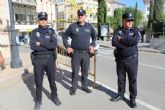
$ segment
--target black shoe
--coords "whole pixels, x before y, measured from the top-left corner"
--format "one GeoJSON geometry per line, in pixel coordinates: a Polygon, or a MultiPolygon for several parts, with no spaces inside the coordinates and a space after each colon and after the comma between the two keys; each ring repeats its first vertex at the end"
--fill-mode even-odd
{"type": "Polygon", "coordinates": [[[59,97],[56,97],[52,99],[53,103],[56,103],[54,104],[58,106],[61,105],[61,101],[57,98],[59,97]]]}
{"type": "Polygon", "coordinates": [[[37,102],[35,104],[34,110],[40,110],[41,103],[37,102]]]}
{"type": "Polygon", "coordinates": [[[112,102],[117,102],[115,101],[123,100],[125,98],[122,96],[118,95],[114,98],[110,99],[112,102]]]}
{"type": "Polygon", "coordinates": [[[75,95],[76,93],[76,91],[71,88],[70,91],[70,95],[75,95]]]}
{"type": "Polygon", "coordinates": [[[88,88],[80,88],[87,93],[92,93],[92,91],[88,88]]]}
{"type": "Polygon", "coordinates": [[[130,99],[130,107],[132,108],[136,108],[137,106],[135,99],[130,99]]]}

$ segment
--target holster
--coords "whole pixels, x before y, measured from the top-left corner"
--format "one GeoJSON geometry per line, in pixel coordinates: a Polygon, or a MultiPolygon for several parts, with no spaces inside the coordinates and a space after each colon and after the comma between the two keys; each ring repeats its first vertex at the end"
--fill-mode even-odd
{"type": "Polygon", "coordinates": [[[36,54],[33,52],[30,53],[31,61],[32,65],[34,65],[36,61],[36,54]]]}
{"type": "Polygon", "coordinates": [[[55,61],[57,57],[56,52],[53,52],[52,54],[54,59],[55,61]]]}
{"type": "Polygon", "coordinates": [[[115,58],[118,59],[122,58],[121,57],[118,51],[115,49],[113,53],[115,58]]]}

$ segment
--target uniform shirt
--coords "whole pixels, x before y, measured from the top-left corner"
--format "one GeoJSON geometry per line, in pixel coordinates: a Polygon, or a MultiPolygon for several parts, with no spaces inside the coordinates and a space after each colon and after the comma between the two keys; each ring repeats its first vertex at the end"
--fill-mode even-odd
{"type": "Polygon", "coordinates": [[[57,43],[57,37],[54,30],[50,28],[48,28],[48,26],[44,28],[40,26],[39,27],[33,30],[30,36],[30,46],[33,51],[34,49],[34,52],[42,53],[46,53],[49,52],[54,51],[55,47],[56,49],[57,43]],[[38,46],[37,47],[36,42],[40,42],[40,46],[38,46]]]}
{"type": "Polygon", "coordinates": [[[63,35],[63,41],[64,45],[66,48],[70,47],[74,49],[81,50],[85,50],[89,49],[89,46],[91,46],[89,45],[95,46],[96,40],[96,34],[92,25],[88,23],[83,24],[85,25],[80,25],[77,21],[76,23],[71,24],[68,28],[63,35]],[[68,37],[70,37],[72,39],[71,46],[69,45],[67,39],[68,41],[68,37]],[[90,44],[90,40],[91,36],[92,38],[92,43],[90,44]]]}
{"type": "Polygon", "coordinates": [[[117,51],[121,56],[126,57],[131,56],[137,54],[138,54],[138,52],[137,45],[141,36],[141,35],[138,28],[125,29],[122,27],[119,28],[114,31],[114,34],[112,40],[112,46],[115,46],[117,51]],[[121,38],[119,41],[119,37],[121,38]]]}

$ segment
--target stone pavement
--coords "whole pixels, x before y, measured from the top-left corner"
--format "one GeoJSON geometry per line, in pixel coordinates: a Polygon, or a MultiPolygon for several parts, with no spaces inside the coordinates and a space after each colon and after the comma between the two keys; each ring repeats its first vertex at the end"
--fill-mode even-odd
{"type": "MultiPolygon", "coordinates": [[[[138,46],[139,51],[147,52],[156,53],[165,53],[164,51],[159,50],[151,48],[150,47],[150,43],[139,43],[138,46]]],[[[112,41],[111,40],[107,41],[103,41],[99,40],[98,42],[101,47],[114,48],[111,44],[112,41]]]]}
{"type": "MultiPolygon", "coordinates": [[[[71,96],[69,95],[69,91],[71,80],[71,72],[70,68],[60,65],[59,71],[58,71],[56,77],[59,97],[62,102],[62,105],[58,107],[53,104],[50,100],[50,91],[48,82],[46,76],[44,79],[43,100],[42,110],[55,110],[53,109],[60,110],[110,110],[131,110],[131,109],[128,105],[128,100],[114,103],[108,100],[110,99],[110,98],[115,96],[117,92],[108,87],[104,85],[98,88],[94,88],[90,87],[91,88],[93,92],[91,94],[87,94],[82,91],[79,85],[79,88],[75,96],[71,96]]],[[[23,53],[19,55],[22,60],[23,66],[23,67],[16,69],[11,69],[9,65],[10,61],[11,60],[7,59],[5,65],[6,65],[6,69],[0,73],[0,95],[1,99],[0,104],[0,110],[33,110],[34,106],[35,88],[33,72],[33,68],[31,64],[30,57],[29,53],[23,53]]],[[[135,109],[138,110],[149,110],[149,108],[143,105],[141,101],[138,101],[138,108],[135,109]]],[[[89,81],[92,86],[92,77],[90,77],[89,81]]],[[[80,79],[79,77],[79,81],[80,83],[80,79]]],[[[96,73],[99,74],[101,73],[96,73]]]]}

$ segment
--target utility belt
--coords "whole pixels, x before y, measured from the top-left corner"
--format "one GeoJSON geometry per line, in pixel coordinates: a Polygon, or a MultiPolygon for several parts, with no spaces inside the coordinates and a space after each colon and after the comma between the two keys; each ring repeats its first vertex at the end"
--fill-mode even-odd
{"type": "Polygon", "coordinates": [[[135,54],[134,55],[126,57],[121,57],[121,59],[132,59],[137,57],[139,55],[135,54]]]}
{"type": "Polygon", "coordinates": [[[89,55],[89,50],[74,50],[74,53],[86,54],[87,52],[89,55]]]}
{"type": "Polygon", "coordinates": [[[31,59],[32,65],[34,65],[37,59],[42,59],[40,60],[44,59],[48,59],[52,57],[52,55],[55,61],[56,59],[56,53],[54,52],[53,51],[45,54],[39,54],[33,51],[32,53],[31,51],[30,57],[31,55],[31,59]]]}

